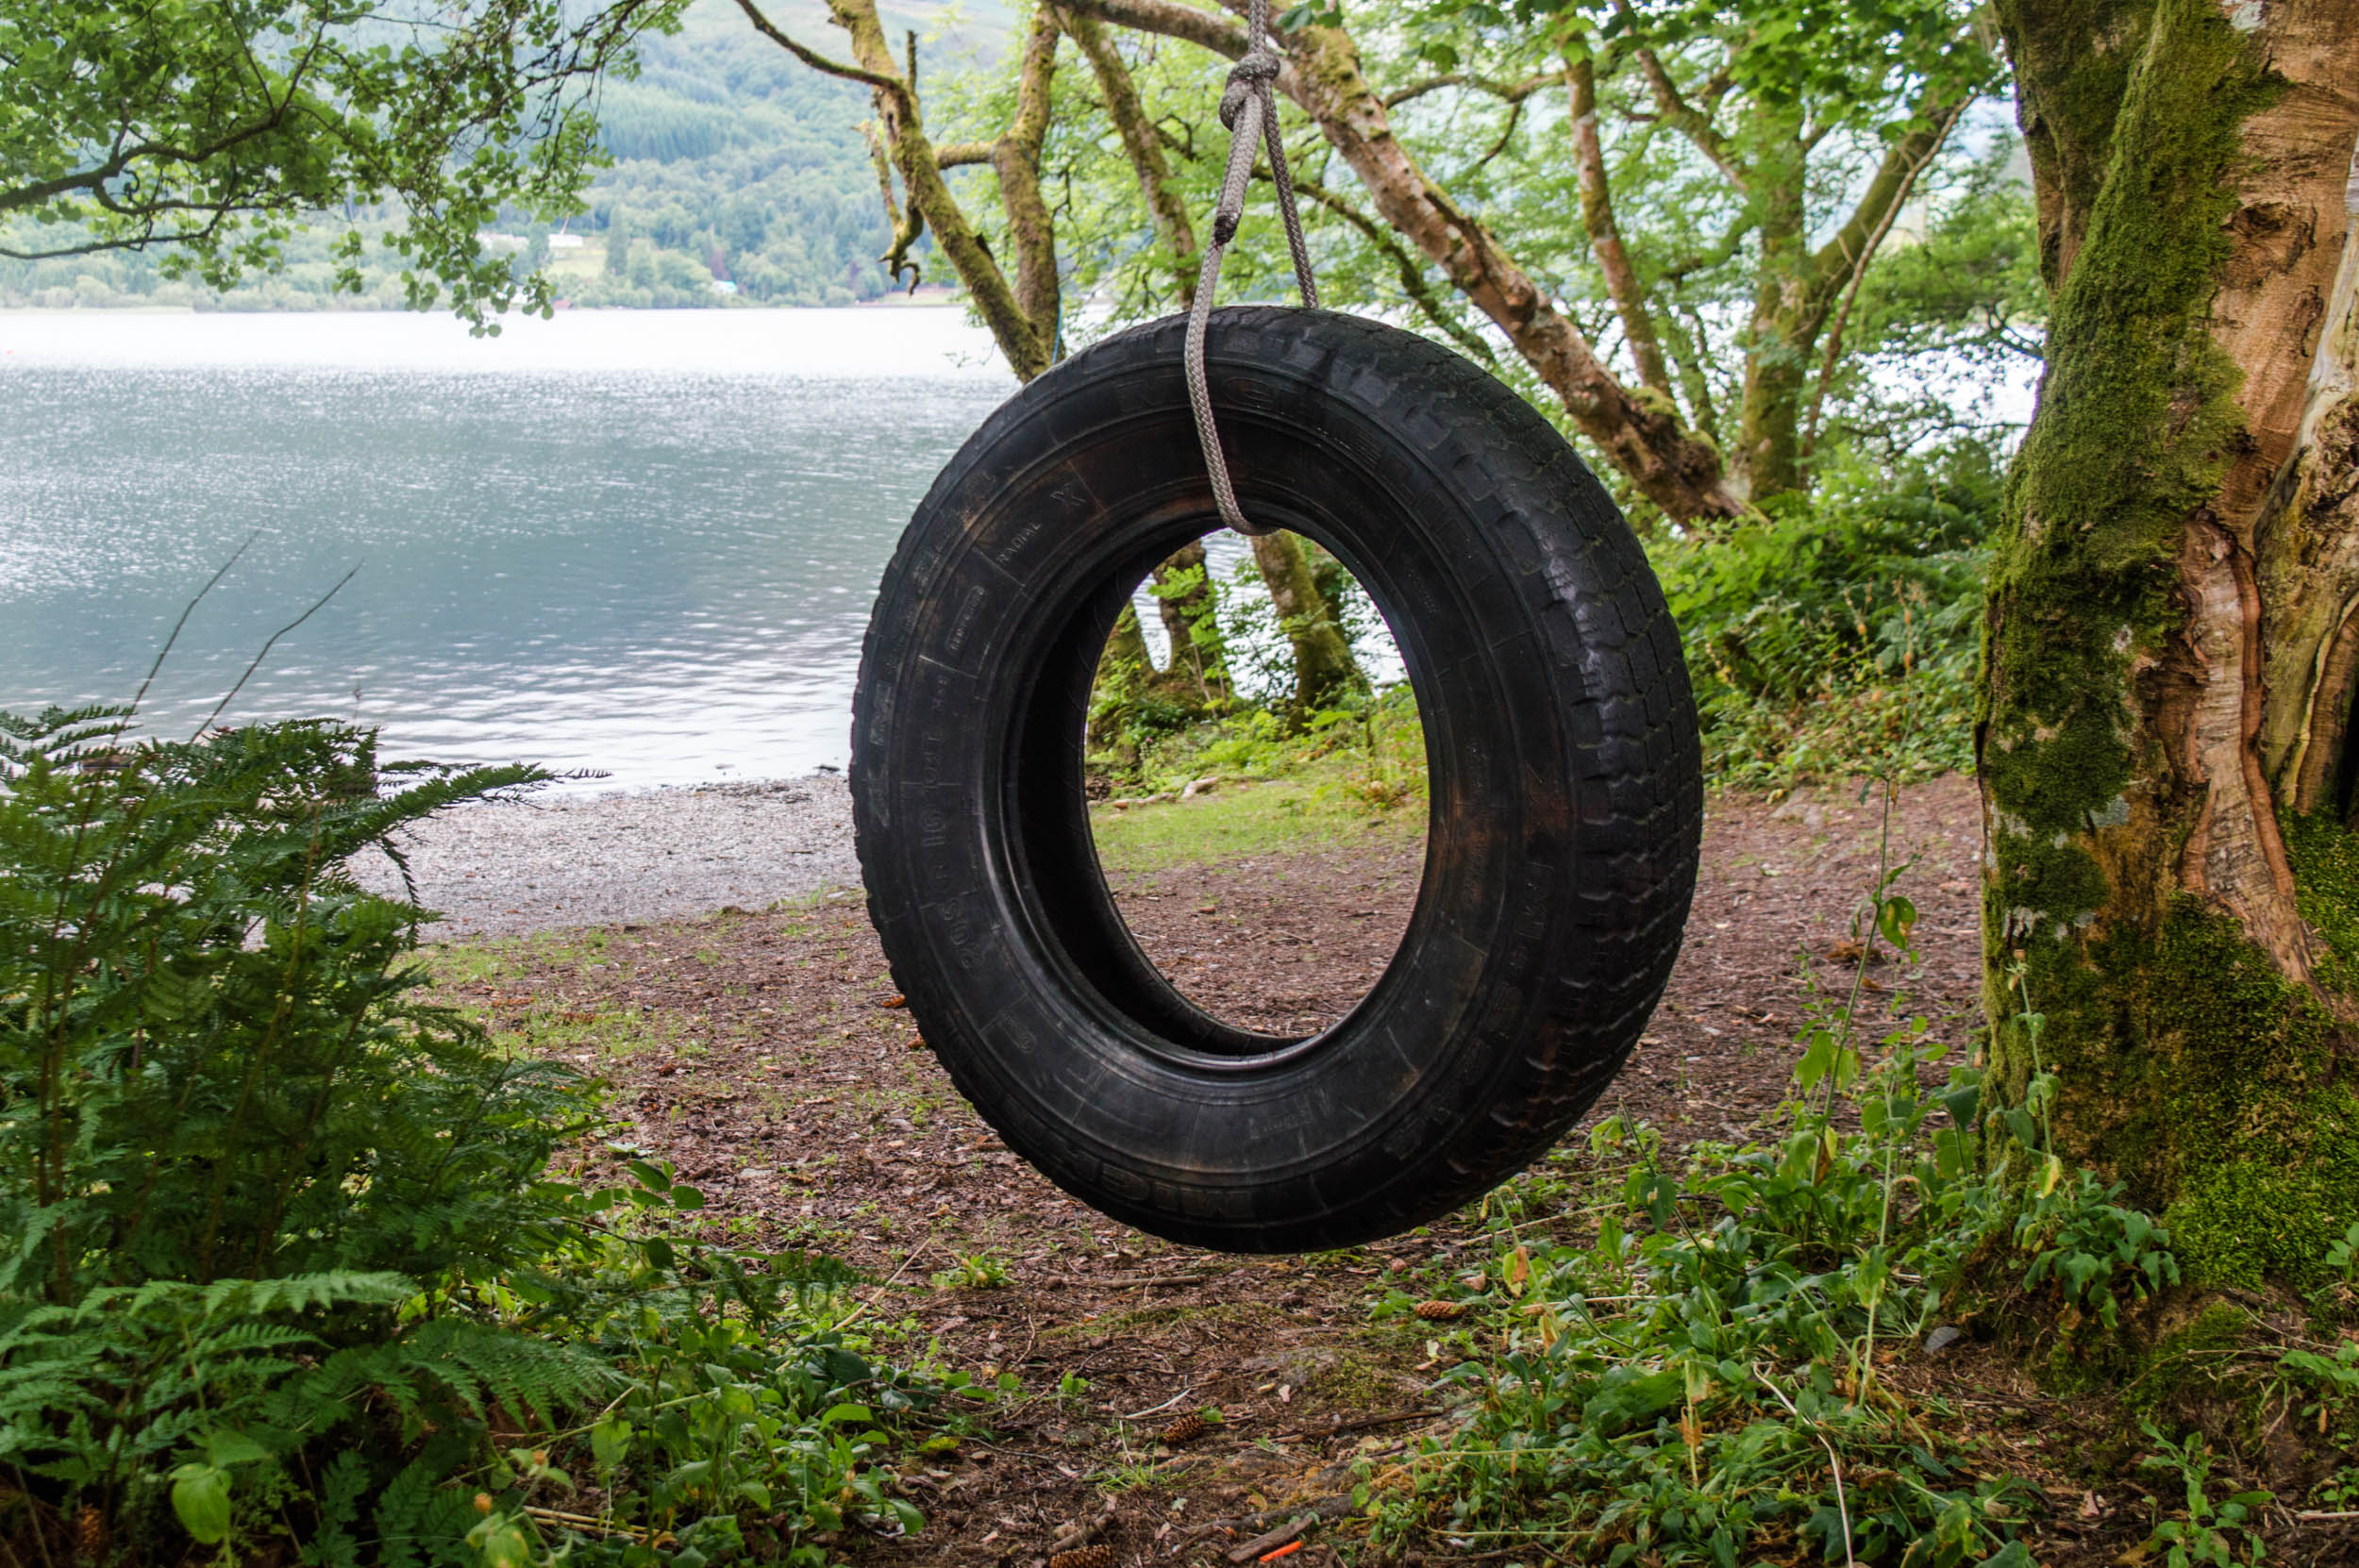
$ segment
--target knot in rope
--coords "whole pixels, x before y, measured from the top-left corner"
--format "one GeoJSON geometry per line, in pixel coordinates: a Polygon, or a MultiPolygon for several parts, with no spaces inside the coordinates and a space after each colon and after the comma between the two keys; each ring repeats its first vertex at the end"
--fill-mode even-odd
{"type": "Polygon", "coordinates": [[[1280,57],[1264,45],[1249,52],[1236,62],[1230,71],[1218,111],[1220,121],[1224,127],[1233,131],[1246,98],[1259,92],[1264,84],[1274,82],[1282,65],[1280,57]]]}
{"type": "Polygon", "coordinates": [[[1232,133],[1229,158],[1189,318],[1185,342],[1185,372],[1189,394],[1220,518],[1232,530],[1253,537],[1277,530],[1248,522],[1238,506],[1216,428],[1205,364],[1205,336],[1225,249],[1236,233],[1258,147],[1265,147],[1303,306],[1315,309],[1318,299],[1278,122],[1274,85],[1282,63],[1267,41],[1269,0],[1251,0],[1248,9],[1246,51],[1230,71],[1219,106],[1219,121],[1232,133]]]}

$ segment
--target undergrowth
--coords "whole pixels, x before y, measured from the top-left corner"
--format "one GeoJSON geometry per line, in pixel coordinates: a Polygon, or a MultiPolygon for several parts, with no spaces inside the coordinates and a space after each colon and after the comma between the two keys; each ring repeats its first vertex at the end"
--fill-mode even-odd
{"type": "MultiPolygon", "coordinates": [[[[1886,865],[1853,917],[1862,955],[1839,990],[1813,985],[1787,1101],[1756,1142],[1669,1151],[1654,1128],[1610,1117],[1592,1135],[1596,1187],[1572,1195],[1581,1242],[1547,1242],[1512,1200],[1486,1206],[1498,1251],[1458,1305],[1471,1313],[1452,1334],[1462,1421],[1364,1476],[1377,1543],[1390,1549],[1429,1543],[1505,1561],[1731,1567],[1811,1561],[1943,1568],[2027,1566],[2048,1498],[1957,1411],[1891,1376],[1933,1332],[2036,1323],[2062,1360],[2109,1374],[2133,1365],[2160,1298],[2179,1283],[2168,1231],[2092,1173],[2068,1171],[2053,1152],[2048,1119],[2059,1084],[2042,1070],[2022,1106],[1985,1109],[1979,1065],[1951,1059],[1933,1024],[1869,983],[1878,948],[1913,961],[1916,911],[1886,865]]],[[[2200,1438],[2145,1432],[2154,1511],[2135,1561],[2242,1563],[2257,1560],[2263,1491],[2227,1484],[2200,1438]]],[[[2359,1341],[2334,1350],[2281,1348],[2268,1414],[2335,1432],[2359,1412],[2359,1341]]],[[[2036,1037],[2042,1020],[2017,976],[2018,1021],[2036,1037]]],[[[1377,1310],[1404,1321],[1418,1305],[1396,1291],[1377,1310]]],[[[2339,1478],[2316,1490],[2313,1506],[2333,1506],[2339,1478]]]]}
{"type": "Polygon", "coordinates": [[[1709,535],[1657,535],[1648,551],[1681,634],[1703,730],[1708,776],[1721,783],[1767,790],[1868,776],[1911,780],[1972,770],[1971,722],[1986,550],[1982,542],[1997,514],[1996,478],[1967,464],[1895,489],[1888,476],[1830,475],[1815,496],[1777,498],[1767,521],[1709,535]]]}
{"type": "Polygon", "coordinates": [[[1181,728],[1136,735],[1131,754],[1095,756],[1093,826],[1099,853],[1107,864],[1133,869],[1354,842],[1373,831],[1422,832],[1429,801],[1423,738],[1414,695],[1405,682],[1347,697],[1296,730],[1274,709],[1244,706],[1181,728]],[[1182,798],[1191,782],[1200,792],[1182,798]]]}
{"type": "Polygon", "coordinates": [[[702,1195],[643,1159],[603,1186],[553,1178],[552,1156],[599,1141],[594,1086],[554,1064],[501,1051],[464,1015],[420,999],[419,909],[366,892],[348,862],[435,809],[535,783],[533,771],[379,763],[372,733],[325,722],[263,725],[177,743],[130,743],[127,709],[0,715],[0,1558],[20,1563],[289,1560],[326,1565],[772,1560],[820,1565],[839,1533],[906,1534],[921,1523],[877,1466],[904,1430],[962,1419],[964,1378],[878,1365],[842,1306],[850,1273],[828,1259],[714,1245],[696,1222],[702,1195]]]}

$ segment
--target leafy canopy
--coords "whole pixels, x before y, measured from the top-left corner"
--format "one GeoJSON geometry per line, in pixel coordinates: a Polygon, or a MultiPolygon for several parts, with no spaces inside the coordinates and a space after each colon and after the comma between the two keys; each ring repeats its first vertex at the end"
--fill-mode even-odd
{"type": "Polygon", "coordinates": [[[165,246],[170,269],[221,289],[282,263],[282,244],[307,216],[337,212],[346,226],[336,246],[340,289],[359,292],[362,209],[392,203],[409,221],[383,238],[404,259],[408,304],[427,308],[448,288],[454,307],[476,325],[516,303],[545,312],[549,285],[487,252],[478,233],[510,206],[540,215],[579,209],[579,192],[603,157],[596,138],[595,97],[604,75],[631,74],[640,33],[675,30],[687,0],[612,0],[571,20],[556,0],[0,0],[0,256],[24,259],[165,246]]]}

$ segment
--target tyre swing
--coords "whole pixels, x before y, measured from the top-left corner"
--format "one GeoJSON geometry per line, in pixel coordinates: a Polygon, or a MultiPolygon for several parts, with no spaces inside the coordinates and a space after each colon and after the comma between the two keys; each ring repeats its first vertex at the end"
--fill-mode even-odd
{"type": "Polygon", "coordinates": [[[1648,561],[1614,502],[1556,430],[1512,391],[1463,358],[1398,328],[1318,309],[1274,113],[1265,0],[1254,0],[1248,46],[1220,107],[1234,142],[1192,313],[1118,334],[1051,368],[993,414],[931,485],[882,579],[855,692],[851,781],[858,852],[874,924],[915,1022],[961,1090],[1012,1148],[1069,1193],[1117,1219],[1170,1240],[1244,1253],[1358,1244],[1439,1218],[1544,1154],[1599,1096],[1637,1042],[1676,959],[1698,866],[1702,796],[1698,730],[1678,636],[1648,561]],[[1116,617],[1154,564],[1222,524],[1245,533],[1290,527],[1331,551],[1368,592],[1395,637],[1421,711],[1431,799],[1425,868],[1414,912],[1389,968],[1346,1018],[1305,1039],[1259,1034],[1221,1022],[1184,998],[1138,947],[1101,874],[1083,792],[1082,747],[1094,676],[1116,617]],[[1259,142],[1269,153],[1305,307],[1211,309],[1223,250],[1233,234],[1259,142]]]}

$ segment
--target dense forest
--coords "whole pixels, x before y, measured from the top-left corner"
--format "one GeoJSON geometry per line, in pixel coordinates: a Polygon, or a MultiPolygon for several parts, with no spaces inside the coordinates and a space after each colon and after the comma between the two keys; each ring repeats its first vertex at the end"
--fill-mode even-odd
{"type": "MultiPolygon", "coordinates": [[[[513,208],[502,213],[494,242],[520,272],[545,267],[560,296],[578,306],[694,307],[745,301],[791,306],[845,305],[880,296],[891,283],[876,261],[891,235],[860,125],[866,108],[858,89],[814,75],[758,36],[727,0],[707,0],[689,8],[677,34],[645,36],[638,76],[601,83],[595,112],[610,163],[585,192],[587,212],[541,220],[513,208]]],[[[359,294],[336,291],[338,224],[321,222],[288,238],[286,268],[224,292],[167,275],[161,253],[125,252],[38,261],[0,260],[0,306],[39,307],[170,305],[208,309],[399,309],[405,257],[382,242],[399,227],[397,208],[380,203],[354,210],[367,245],[359,262],[363,281],[359,294]]],[[[949,69],[972,51],[989,52],[1005,30],[995,6],[961,17],[923,4],[906,8],[949,69]]]]}

